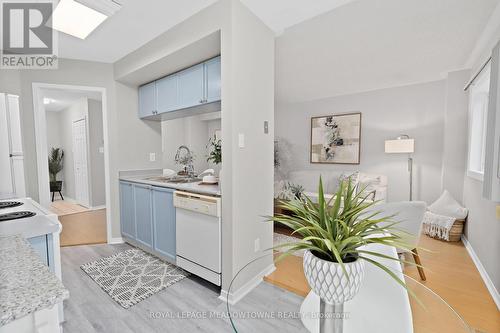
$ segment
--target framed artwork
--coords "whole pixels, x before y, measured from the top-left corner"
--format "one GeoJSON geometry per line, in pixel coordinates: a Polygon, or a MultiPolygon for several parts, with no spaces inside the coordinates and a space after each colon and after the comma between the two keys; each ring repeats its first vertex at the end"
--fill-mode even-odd
{"type": "Polygon", "coordinates": [[[311,135],[310,158],[310,163],[352,164],[360,164],[360,158],[361,122],[361,112],[351,113],[333,115],[316,117],[311,117],[311,135]]]}

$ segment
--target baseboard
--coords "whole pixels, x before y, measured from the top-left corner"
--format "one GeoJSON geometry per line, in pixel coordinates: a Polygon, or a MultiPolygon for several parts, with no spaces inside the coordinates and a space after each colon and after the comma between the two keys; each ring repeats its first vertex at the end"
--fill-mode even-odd
{"type": "Polygon", "coordinates": [[[478,256],[476,254],[470,243],[464,235],[462,235],[461,239],[466,249],[474,263],[480,274],[489,292],[497,306],[500,311],[500,295],[498,291],[489,276],[484,267],[481,263],[478,256]]]}
{"type": "Polygon", "coordinates": [[[108,239],[108,244],[123,244],[124,242],[124,240],[120,237],[114,237],[116,238],[112,238],[108,239]]]}
{"type": "Polygon", "coordinates": [[[229,302],[230,305],[234,305],[244,297],[256,287],[263,281],[263,277],[268,275],[272,273],[276,268],[274,263],[267,267],[247,282],[235,292],[229,294],[229,298],[227,290],[221,290],[221,295],[220,293],[219,299],[225,302],[229,302]]]}
{"type": "Polygon", "coordinates": [[[106,205],[98,205],[100,206],[96,206],[90,207],[90,210],[98,210],[105,209],[106,207],[106,205]]]}

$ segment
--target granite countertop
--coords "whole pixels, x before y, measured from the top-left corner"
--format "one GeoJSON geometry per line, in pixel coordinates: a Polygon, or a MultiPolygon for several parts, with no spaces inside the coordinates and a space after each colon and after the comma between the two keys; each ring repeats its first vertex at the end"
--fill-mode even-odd
{"type": "Polygon", "coordinates": [[[150,177],[161,176],[161,171],[153,170],[139,170],[137,171],[123,171],[119,173],[119,179],[125,181],[150,185],[155,186],[175,189],[188,192],[208,195],[217,196],[221,196],[221,193],[219,185],[199,185],[200,182],[184,183],[171,183],[146,179],[150,177]]]}
{"type": "Polygon", "coordinates": [[[26,240],[21,235],[13,235],[11,236],[0,236],[0,273],[0,326],[40,310],[52,307],[52,306],[61,302],[69,297],[69,291],[64,287],[62,283],[42,262],[26,240]]]}

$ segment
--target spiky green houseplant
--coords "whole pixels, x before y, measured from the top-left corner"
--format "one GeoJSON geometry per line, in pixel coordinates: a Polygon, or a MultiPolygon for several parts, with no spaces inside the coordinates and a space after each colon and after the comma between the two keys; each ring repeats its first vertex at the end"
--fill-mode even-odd
{"type": "Polygon", "coordinates": [[[63,168],[64,151],[60,148],[52,148],[48,159],[48,163],[50,179],[50,188],[51,192],[61,191],[62,187],[62,181],[57,181],[57,175],[63,168]]]}
{"type": "Polygon", "coordinates": [[[293,229],[293,235],[299,235],[302,239],[296,242],[279,245],[274,248],[286,248],[286,250],[277,260],[298,250],[307,250],[319,259],[339,265],[346,277],[351,278],[346,267],[351,263],[361,260],[374,265],[388,274],[398,283],[407,289],[411,293],[404,282],[389,268],[375,258],[380,258],[401,261],[400,259],[366,249],[365,245],[378,244],[392,246],[410,251],[412,247],[407,241],[408,234],[400,230],[396,226],[399,222],[392,221],[394,216],[381,216],[381,212],[374,207],[377,202],[370,201],[363,190],[358,190],[358,186],[349,178],[341,182],[335,195],[329,201],[325,200],[322,181],[320,177],[318,196],[318,202],[313,202],[307,195],[302,195],[302,200],[282,201],[279,205],[289,213],[285,214],[278,214],[268,220],[281,223],[293,229]]]}

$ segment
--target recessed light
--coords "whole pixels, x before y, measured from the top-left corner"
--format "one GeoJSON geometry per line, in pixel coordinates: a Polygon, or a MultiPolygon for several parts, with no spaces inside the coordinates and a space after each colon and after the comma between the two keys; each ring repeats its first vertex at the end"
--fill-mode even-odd
{"type": "Polygon", "coordinates": [[[73,0],[61,0],[55,9],[52,16],[52,28],[67,34],[77,37],[77,38],[84,39],[104,21],[115,12],[121,8],[121,6],[115,2],[110,0],[81,0],[77,1],[73,0]]]}
{"type": "Polygon", "coordinates": [[[55,100],[50,98],[43,98],[43,104],[46,105],[50,104],[54,102],[55,102],[55,100]]]}

